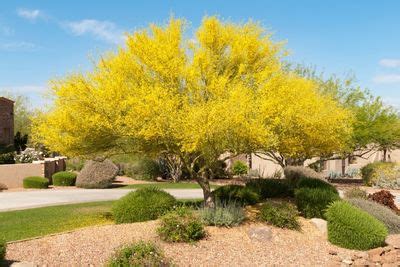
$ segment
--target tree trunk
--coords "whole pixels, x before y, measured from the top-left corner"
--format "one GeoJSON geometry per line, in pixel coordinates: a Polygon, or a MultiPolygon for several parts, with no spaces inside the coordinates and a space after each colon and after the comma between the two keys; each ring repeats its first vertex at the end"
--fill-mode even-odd
{"type": "Polygon", "coordinates": [[[203,190],[204,202],[205,207],[214,208],[215,206],[215,201],[213,193],[212,194],[209,182],[209,180],[204,176],[206,175],[204,172],[201,176],[197,176],[196,179],[199,184],[203,190]]]}
{"type": "Polygon", "coordinates": [[[383,162],[386,162],[387,158],[387,149],[383,149],[383,162]]]}
{"type": "Polygon", "coordinates": [[[343,158],[342,161],[342,176],[346,175],[345,174],[346,164],[345,158],[343,158]]]}

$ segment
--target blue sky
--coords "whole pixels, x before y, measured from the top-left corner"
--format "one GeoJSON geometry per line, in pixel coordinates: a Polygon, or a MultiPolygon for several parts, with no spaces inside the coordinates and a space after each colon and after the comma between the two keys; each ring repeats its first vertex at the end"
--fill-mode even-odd
{"type": "Polygon", "coordinates": [[[376,95],[380,95],[388,103],[400,108],[400,1],[346,0],[330,0],[232,1],[182,1],[106,1],[96,0],[79,1],[73,0],[39,1],[0,1],[0,90],[8,90],[29,96],[33,106],[41,106],[43,102],[41,94],[45,91],[50,79],[62,76],[73,71],[90,69],[90,57],[95,58],[104,51],[116,48],[122,39],[123,33],[147,26],[150,22],[165,23],[171,15],[186,18],[195,29],[204,15],[218,15],[223,19],[240,22],[252,19],[260,22],[274,33],[274,40],[287,40],[287,48],[291,51],[290,61],[317,66],[318,70],[341,75],[352,73],[357,77],[360,85],[368,88],[376,95]]]}

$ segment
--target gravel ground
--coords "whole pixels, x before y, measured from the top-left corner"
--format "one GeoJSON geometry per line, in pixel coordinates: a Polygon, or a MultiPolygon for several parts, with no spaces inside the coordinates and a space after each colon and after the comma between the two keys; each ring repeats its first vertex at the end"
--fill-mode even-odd
{"type": "Polygon", "coordinates": [[[308,221],[302,219],[302,232],[286,230],[270,227],[272,234],[272,240],[261,242],[250,239],[247,234],[248,230],[253,227],[266,226],[258,223],[250,223],[234,228],[225,228],[207,227],[208,237],[194,244],[169,244],[159,241],[156,234],[157,221],[130,224],[102,226],[83,229],[72,232],[9,244],[6,257],[10,261],[20,261],[33,263],[37,265],[56,266],[102,266],[110,256],[113,250],[123,244],[142,239],[157,241],[164,250],[166,256],[179,266],[264,266],[268,265],[291,266],[326,266],[336,256],[329,255],[330,250],[343,254],[348,254],[352,251],[338,248],[328,243],[323,235],[308,221]]]}

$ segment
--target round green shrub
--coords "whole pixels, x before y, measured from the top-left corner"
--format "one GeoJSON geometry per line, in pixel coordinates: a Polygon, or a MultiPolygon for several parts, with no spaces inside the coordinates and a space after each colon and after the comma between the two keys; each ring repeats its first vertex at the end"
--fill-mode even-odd
{"type": "Polygon", "coordinates": [[[312,178],[321,179],[322,175],[314,170],[310,168],[301,166],[288,166],[284,168],[284,175],[291,185],[296,185],[299,180],[303,178],[312,178]]]}
{"type": "Polygon", "coordinates": [[[348,199],[356,198],[357,199],[367,199],[368,197],[368,195],[366,191],[361,189],[357,187],[356,188],[352,188],[348,190],[344,193],[345,198],[348,199]]]}
{"type": "Polygon", "coordinates": [[[139,242],[129,245],[123,247],[117,250],[107,263],[107,267],[115,267],[146,266],[170,266],[169,262],[164,256],[162,250],[158,246],[151,242],[139,241],[139,242]]]}
{"type": "Polygon", "coordinates": [[[234,203],[221,203],[217,202],[215,208],[204,207],[199,210],[199,214],[202,221],[206,225],[230,227],[240,225],[246,218],[244,210],[241,206],[234,203]]]}
{"type": "Polygon", "coordinates": [[[235,161],[232,167],[232,173],[235,175],[242,175],[247,174],[248,170],[248,167],[244,162],[240,161],[235,161]]]}
{"type": "Polygon", "coordinates": [[[390,234],[400,234],[400,218],[397,214],[387,207],[372,201],[365,199],[361,199],[353,198],[348,200],[352,205],[357,207],[363,210],[383,223],[388,229],[390,234]]]}
{"type": "Polygon", "coordinates": [[[295,198],[298,209],[306,218],[325,218],[324,214],[328,206],[333,202],[340,199],[338,193],[326,188],[302,188],[295,190],[295,198]]]}
{"type": "Polygon", "coordinates": [[[239,185],[225,185],[227,186],[222,186],[213,191],[215,198],[219,201],[224,203],[233,202],[239,203],[245,205],[252,205],[258,203],[260,199],[260,197],[258,193],[254,191],[250,188],[239,185]]]}
{"type": "Polygon", "coordinates": [[[271,198],[289,197],[293,196],[293,190],[289,185],[287,180],[285,179],[264,179],[260,178],[258,179],[252,179],[246,183],[246,187],[249,188],[254,191],[259,193],[259,194],[262,199],[271,198]]]}
{"type": "Polygon", "coordinates": [[[161,224],[157,230],[158,233],[161,239],[168,242],[191,242],[199,240],[205,237],[206,233],[203,225],[200,220],[189,208],[180,207],[168,213],[161,218],[161,224]]]}
{"type": "Polygon", "coordinates": [[[76,181],[77,174],[76,174],[72,172],[64,171],[54,173],[52,177],[53,185],[60,186],[74,186],[76,181]]]}
{"type": "Polygon", "coordinates": [[[337,189],[334,186],[327,182],[320,179],[314,178],[301,178],[298,182],[297,184],[297,188],[316,188],[330,190],[336,193],[338,193],[337,189]]]}
{"type": "Polygon", "coordinates": [[[164,191],[154,187],[146,187],[133,192],[132,192],[115,202],[112,209],[113,216],[117,224],[118,223],[128,223],[145,221],[157,219],[159,217],[163,215],[171,209],[173,208],[176,203],[176,199],[168,193],[164,191]]]}
{"type": "Polygon", "coordinates": [[[326,213],[326,217],[328,221],[328,238],[330,242],[343,248],[362,250],[367,250],[384,245],[386,236],[389,234],[384,224],[364,211],[358,208],[353,206],[349,203],[344,201],[337,201],[330,205],[326,213]]]}
{"type": "Polygon", "coordinates": [[[36,188],[41,189],[48,188],[49,184],[49,180],[47,178],[36,176],[30,176],[32,177],[28,177],[24,178],[23,183],[23,187],[26,188],[36,188]]]}
{"type": "Polygon", "coordinates": [[[5,241],[1,239],[0,240],[0,260],[3,260],[5,257],[6,251],[6,247],[7,245],[5,241]]]}
{"type": "Polygon", "coordinates": [[[298,211],[296,210],[295,206],[289,203],[285,202],[267,202],[262,205],[260,212],[260,219],[267,222],[271,223],[271,224],[281,228],[285,228],[295,230],[300,230],[300,224],[297,219],[298,215],[298,211]]]}

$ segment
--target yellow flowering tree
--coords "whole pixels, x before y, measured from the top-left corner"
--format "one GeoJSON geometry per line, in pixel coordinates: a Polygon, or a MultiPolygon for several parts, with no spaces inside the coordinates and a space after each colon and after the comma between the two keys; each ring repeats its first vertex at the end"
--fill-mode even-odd
{"type": "Polygon", "coordinates": [[[54,104],[50,111],[37,117],[34,123],[35,138],[53,150],[71,156],[123,153],[139,153],[170,157],[181,162],[203,189],[206,204],[212,206],[213,202],[207,175],[215,162],[238,154],[281,149],[285,146],[289,151],[292,144],[296,145],[295,152],[290,152],[289,156],[307,152],[312,149],[305,146],[318,144],[318,148],[328,150],[340,143],[341,134],[334,132],[343,128],[330,125],[342,118],[342,110],[338,109],[332,100],[322,98],[315,91],[311,82],[282,70],[281,59],[285,52],[281,43],[275,43],[258,24],[251,22],[244,24],[223,23],[215,17],[205,17],[194,39],[185,39],[185,21],[173,19],[164,27],[155,25],[127,36],[126,46],[104,55],[92,71],[85,73],[78,73],[53,81],[52,92],[54,104]],[[295,134],[296,128],[309,134],[311,139],[325,130],[327,140],[314,143],[310,140],[302,143],[301,134],[295,134]],[[286,121],[289,116],[296,117],[298,110],[304,113],[301,119],[286,121]],[[309,119],[307,115],[318,113],[309,119]],[[316,126],[322,129],[314,133],[316,126]],[[337,114],[338,118],[332,119],[337,114]]]}

